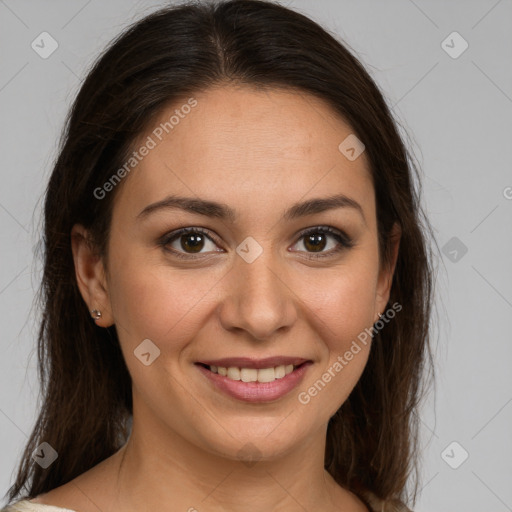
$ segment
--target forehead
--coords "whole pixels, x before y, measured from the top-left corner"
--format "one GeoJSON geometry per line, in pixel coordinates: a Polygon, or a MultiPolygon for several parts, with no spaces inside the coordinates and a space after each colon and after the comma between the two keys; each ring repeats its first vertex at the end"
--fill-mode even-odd
{"type": "Polygon", "coordinates": [[[151,202],[160,200],[170,193],[227,202],[236,210],[258,205],[263,209],[278,209],[301,199],[342,193],[354,197],[371,211],[373,194],[367,194],[373,187],[365,153],[351,162],[339,149],[340,143],[353,133],[351,127],[325,102],[306,93],[279,89],[259,90],[249,87],[225,86],[208,90],[183,99],[164,108],[153,120],[134,146],[135,151],[145,145],[150,148],[126,178],[116,202],[121,202],[120,206],[139,211],[151,202]]]}

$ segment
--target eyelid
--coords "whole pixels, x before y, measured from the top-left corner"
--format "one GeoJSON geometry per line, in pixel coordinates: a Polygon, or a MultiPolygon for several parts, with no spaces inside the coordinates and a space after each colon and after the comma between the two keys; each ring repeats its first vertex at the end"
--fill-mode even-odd
{"type": "Polygon", "coordinates": [[[328,225],[318,225],[301,230],[297,235],[298,239],[299,239],[310,233],[316,233],[318,232],[328,234],[332,236],[340,238],[344,244],[352,246],[354,245],[352,238],[348,236],[345,232],[339,229],[332,227],[328,225]]]}
{"type": "Polygon", "coordinates": [[[339,245],[334,249],[327,251],[323,251],[316,253],[310,253],[303,251],[298,251],[301,253],[305,252],[307,259],[314,260],[318,260],[324,258],[333,257],[344,250],[352,248],[355,244],[352,238],[348,236],[345,232],[341,230],[328,225],[321,225],[307,228],[299,232],[297,236],[297,241],[293,245],[297,244],[305,236],[311,233],[321,233],[326,234],[336,239],[339,245]]]}
{"type": "Polygon", "coordinates": [[[190,233],[199,233],[205,236],[216,245],[220,245],[216,236],[212,236],[212,232],[206,228],[192,226],[180,228],[165,234],[158,239],[158,245],[162,246],[167,252],[171,253],[179,258],[192,260],[203,257],[206,253],[197,253],[197,255],[190,253],[181,252],[174,249],[167,249],[166,246],[177,239],[181,236],[190,233]]]}
{"type": "MultiPolygon", "coordinates": [[[[321,233],[326,234],[336,239],[341,247],[324,252],[317,253],[304,251],[297,251],[300,253],[305,253],[307,258],[314,260],[335,255],[345,249],[350,249],[355,245],[353,240],[343,231],[328,225],[319,225],[306,228],[295,235],[296,240],[293,245],[299,243],[301,239],[310,233],[321,233]]],[[[201,233],[209,239],[215,244],[219,246],[219,242],[209,229],[196,226],[188,226],[190,227],[180,228],[165,234],[158,240],[158,244],[166,250],[179,258],[193,260],[201,258],[209,254],[207,253],[187,253],[166,248],[166,246],[177,239],[181,236],[188,233],[201,233]]],[[[217,253],[222,251],[213,251],[217,253]]]]}

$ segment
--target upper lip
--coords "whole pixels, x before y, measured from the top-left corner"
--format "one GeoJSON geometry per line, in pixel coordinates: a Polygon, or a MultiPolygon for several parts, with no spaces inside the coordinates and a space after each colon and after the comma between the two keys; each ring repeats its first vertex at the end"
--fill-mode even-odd
{"type": "Polygon", "coordinates": [[[225,358],[214,360],[202,360],[197,362],[199,363],[211,366],[223,367],[227,368],[231,367],[261,369],[268,368],[284,365],[292,365],[297,366],[310,360],[298,357],[275,356],[261,359],[250,358],[246,357],[239,357],[225,358]]]}

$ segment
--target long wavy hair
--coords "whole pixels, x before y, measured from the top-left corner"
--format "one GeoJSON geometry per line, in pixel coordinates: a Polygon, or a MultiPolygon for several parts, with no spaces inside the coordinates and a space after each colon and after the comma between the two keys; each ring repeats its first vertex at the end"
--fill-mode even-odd
{"type": "Polygon", "coordinates": [[[190,2],[159,9],[132,25],[111,42],[89,71],[69,112],[44,200],[44,269],[38,300],[42,314],[38,337],[38,372],[41,385],[40,411],[18,466],[15,482],[8,491],[8,499],[31,499],[66,483],[115,453],[128,440],[132,410],[131,378],[122,355],[115,326],[106,329],[96,326],[78,289],[71,247],[71,227],[78,222],[89,230],[100,254],[106,256],[113,201],[121,184],[99,201],[94,194],[124,163],[133,150],[135,141],[165,106],[214,86],[235,83],[260,88],[283,88],[313,95],[323,100],[346,121],[365,147],[376,196],[379,250],[382,265],[391,261],[391,228],[396,221],[402,233],[389,302],[402,305],[400,313],[376,334],[365,370],[349,397],[328,423],[325,467],[338,483],[362,497],[369,491],[382,500],[415,500],[418,491],[419,429],[418,407],[434,377],[430,322],[433,300],[432,229],[422,209],[419,166],[399,134],[398,125],[373,79],[346,45],[305,15],[267,0],[231,0],[214,2],[190,2]],[[32,460],[32,453],[43,442],[49,443],[60,455],[46,470],[32,460]],[[408,478],[413,477],[412,495],[408,478]]]}

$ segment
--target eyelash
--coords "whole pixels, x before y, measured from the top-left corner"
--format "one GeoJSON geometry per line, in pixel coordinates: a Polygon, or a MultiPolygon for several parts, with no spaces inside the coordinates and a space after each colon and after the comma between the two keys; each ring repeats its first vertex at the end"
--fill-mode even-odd
{"type": "MultiPolygon", "coordinates": [[[[328,226],[317,226],[319,227],[309,228],[300,232],[297,242],[308,235],[314,233],[323,233],[328,234],[337,240],[340,245],[338,247],[327,252],[317,253],[310,253],[309,259],[319,259],[327,257],[331,257],[345,249],[351,249],[354,245],[354,241],[343,232],[328,226]]],[[[189,254],[167,248],[170,243],[177,239],[182,235],[192,233],[198,233],[203,234],[209,238],[212,242],[218,245],[215,239],[211,236],[209,231],[203,228],[197,227],[186,227],[164,235],[158,242],[159,245],[175,256],[182,259],[196,259],[202,256],[189,254]]]]}

